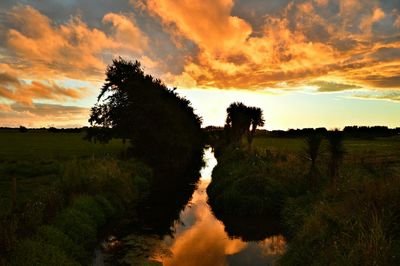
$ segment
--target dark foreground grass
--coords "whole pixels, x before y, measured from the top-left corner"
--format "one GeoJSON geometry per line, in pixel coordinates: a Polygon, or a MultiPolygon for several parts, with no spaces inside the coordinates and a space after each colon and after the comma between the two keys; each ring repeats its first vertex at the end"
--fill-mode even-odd
{"type": "Polygon", "coordinates": [[[304,151],[305,145],[304,138],[265,138],[259,137],[255,139],[253,148],[250,152],[245,144],[241,149],[227,149],[223,152],[219,152],[218,164],[213,173],[213,179],[208,189],[209,201],[214,212],[236,217],[247,216],[275,215],[280,219],[288,244],[287,252],[279,260],[280,265],[400,265],[400,209],[398,203],[400,199],[400,137],[365,139],[345,139],[344,146],[346,151],[343,163],[340,167],[339,181],[336,186],[331,183],[329,172],[329,154],[324,140],[316,165],[318,170],[311,172],[310,163],[304,151]],[[311,174],[318,180],[315,186],[310,181],[311,174]]]}
{"type": "Polygon", "coordinates": [[[2,254],[0,265],[64,265],[90,265],[93,248],[96,244],[98,231],[106,222],[117,217],[122,214],[124,210],[133,208],[143,200],[148,192],[152,178],[152,172],[148,167],[137,161],[121,161],[110,158],[102,159],[87,159],[68,161],[60,173],[60,178],[41,192],[37,194],[12,214],[0,218],[0,250],[2,254]]]}

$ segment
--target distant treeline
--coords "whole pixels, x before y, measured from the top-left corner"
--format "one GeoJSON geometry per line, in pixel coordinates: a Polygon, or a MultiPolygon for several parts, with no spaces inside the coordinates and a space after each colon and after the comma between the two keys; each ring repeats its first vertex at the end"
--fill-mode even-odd
{"type": "MultiPolygon", "coordinates": [[[[400,134],[400,127],[394,128],[389,128],[386,126],[346,126],[342,131],[346,137],[357,138],[363,138],[386,137],[394,136],[400,134]]],[[[328,129],[321,127],[319,128],[306,128],[300,129],[278,130],[274,130],[270,131],[263,129],[257,129],[256,135],[258,136],[279,137],[286,138],[305,137],[309,135],[309,133],[314,132],[318,133],[324,137],[329,131],[328,129]]],[[[208,136],[216,134],[223,131],[224,127],[209,126],[203,129],[208,136]]]]}
{"type": "Polygon", "coordinates": [[[45,128],[46,127],[38,128],[29,128],[22,126],[18,127],[20,128],[2,127],[0,127],[0,131],[18,131],[24,133],[30,131],[47,131],[53,133],[79,133],[86,132],[88,129],[88,127],[83,127],[77,128],[79,127],[73,128],[57,128],[53,127],[45,128]]]}
{"type": "MultiPolygon", "coordinates": [[[[387,137],[398,135],[400,134],[400,127],[392,128],[385,126],[347,126],[342,130],[346,137],[359,138],[387,137]]],[[[308,136],[309,133],[315,131],[323,135],[327,134],[329,130],[325,128],[321,127],[319,128],[313,128],[293,129],[285,130],[274,130],[270,131],[263,129],[257,129],[256,134],[258,136],[280,137],[284,138],[287,137],[291,138],[308,136]]],[[[38,128],[27,128],[23,126],[18,127],[20,128],[4,127],[0,127],[0,131],[15,131],[17,130],[21,132],[34,131],[47,131],[53,133],[79,133],[86,132],[91,129],[87,126],[78,128],[57,128],[53,127],[45,128],[46,127],[38,128]]],[[[206,134],[222,132],[224,127],[208,126],[203,129],[206,134]]]]}

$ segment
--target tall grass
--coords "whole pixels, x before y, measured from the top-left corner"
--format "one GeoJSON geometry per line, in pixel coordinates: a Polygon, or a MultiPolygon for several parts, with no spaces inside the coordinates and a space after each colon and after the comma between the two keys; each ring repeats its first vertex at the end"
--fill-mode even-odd
{"type": "Polygon", "coordinates": [[[285,221],[293,237],[290,241],[288,250],[281,260],[281,265],[400,265],[400,226],[398,222],[400,217],[400,209],[397,204],[400,199],[400,177],[394,172],[390,175],[387,171],[382,175],[365,175],[363,170],[350,172],[352,176],[345,175],[345,182],[341,182],[339,188],[335,191],[328,189],[322,191],[320,195],[304,199],[298,198],[287,201],[284,210],[285,221]]]}
{"type": "Polygon", "coordinates": [[[152,174],[148,167],[136,161],[120,161],[110,158],[100,159],[73,160],[63,164],[59,179],[60,180],[46,190],[41,192],[21,207],[13,214],[2,218],[0,232],[0,249],[6,258],[4,262],[13,265],[76,265],[81,264],[86,265],[90,262],[92,248],[96,242],[98,229],[111,219],[127,208],[133,206],[146,197],[151,181],[152,174]]]}
{"type": "Polygon", "coordinates": [[[213,173],[213,179],[207,191],[213,211],[217,214],[222,213],[237,217],[261,216],[268,214],[276,214],[284,226],[283,233],[288,241],[288,249],[279,261],[280,265],[400,265],[400,208],[397,204],[400,200],[400,186],[399,163],[391,158],[387,161],[382,159],[389,151],[377,151],[373,155],[382,154],[375,158],[352,148],[345,147],[345,143],[357,143],[347,140],[339,143],[322,143],[321,154],[312,166],[318,169],[318,183],[315,187],[307,181],[310,165],[304,158],[304,151],[287,153],[256,147],[255,152],[249,153],[242,149],[227,149],[218,152],[218,163],[213,173]],[[363,159],[365,154],[369,159],[363,159]],[[344,154],[344,148],[348,153],[344,154]]]}
{"type": "Polygon", "coordinates": [[[243,216],[252,215],[279,215],[281,209],[286,198],[290,195],[295,195],[304,190],[306,186],[306,167],[304,163],[300,163],[291,157],[268,153],[264,154],[257,152],[248,153],[241,149],[226,150],[218,159],[219,163],[214,169],[212,181],[207,190],[213,211],[226,214],[243,216]]]}

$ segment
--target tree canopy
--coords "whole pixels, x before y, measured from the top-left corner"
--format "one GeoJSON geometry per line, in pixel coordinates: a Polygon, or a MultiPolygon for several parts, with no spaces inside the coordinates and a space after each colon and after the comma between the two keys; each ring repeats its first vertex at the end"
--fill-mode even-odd
{"type": "Polygon", "coordinates": [[[99,138],[103,141],[107,141],[112,137],[119,137],[125,139],[129,139],[131,143],[130,154],[137,156],[152,166],[161,170],[170,171],[174,168],[183,168],[191,155],[197,156],[201,147],[201,119],[195,113],[188,100],[179,96],[174,89],[169,89],[162,81],[144,73],[139,61],[131,62],[121,58],[113,60],[112,64],[107,67],[106,74],[106,80],[100,91],[97,104],[92,108],[89,121],[94,128],[93,133],[89,138],[99,138]]]}
{"type": "Polygon", "coordinates": [[[261,109],[257,107],[249,107],[240,102],[233,102],[227,109],[227,116],[226,121],[225,128],[228,132],[230,143],[239,143],[244,134],[247,134],[247,139],[250,146],[251,144],[255,133],[258,126],[263,126],[265,121],[263,117],[263,114],[261,109]]]}

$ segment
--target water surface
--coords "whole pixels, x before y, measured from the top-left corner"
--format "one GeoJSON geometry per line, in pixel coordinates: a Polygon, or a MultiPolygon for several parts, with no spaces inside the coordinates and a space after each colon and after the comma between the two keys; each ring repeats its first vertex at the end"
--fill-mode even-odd
{"type": "Polygon", "coordinates": [[[161,237],[155,235],[131,234],[125,238],[125,244],[129,250],[124,256],[123,263],[135,265],[142,259],[138,257],[145,257],[146,263],[150,263],[157,265],[183,265],[188,266],[203,265],[273,265],[276,260],[285,250],[285,241],[283,237],[279,235],[269,237],[257,242],[248,242],[244,241],[240,238],[230,238],[226,232],[224,224],[214,216],[207,202],[207,196],[206,189],[211,181],[211,173],[217,162],[211,150],[206,148],[204,157],[206,164],[201,171],[201,177],[193,194],[191,199],[180,213],[179,218],[172,226],[172,234],[168,234],[161,237]]]}

